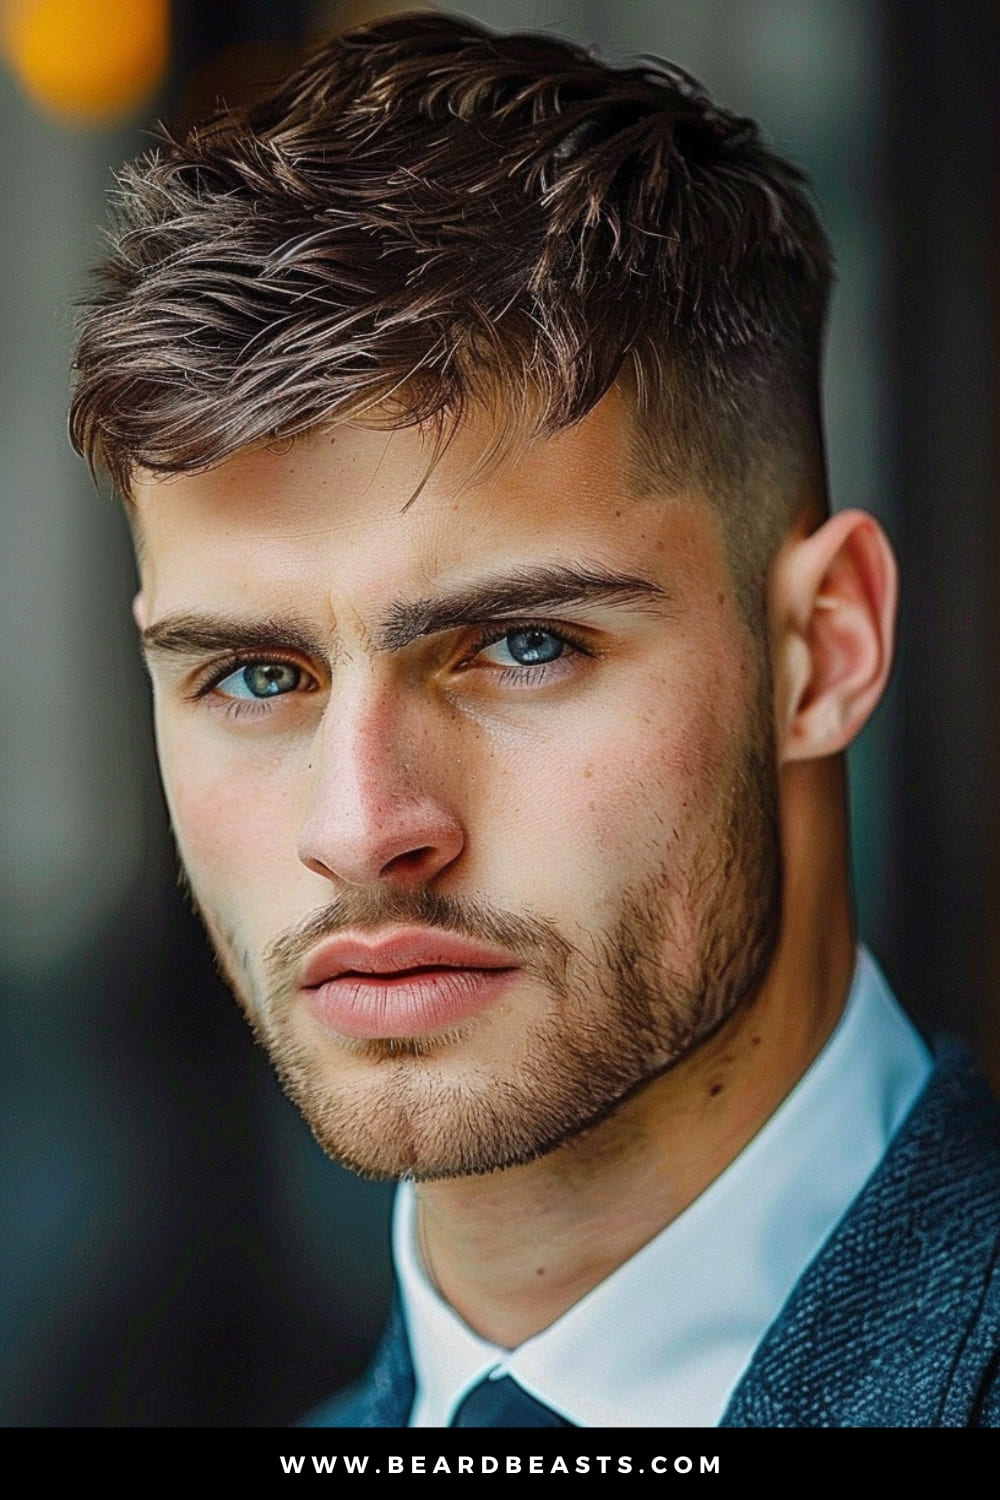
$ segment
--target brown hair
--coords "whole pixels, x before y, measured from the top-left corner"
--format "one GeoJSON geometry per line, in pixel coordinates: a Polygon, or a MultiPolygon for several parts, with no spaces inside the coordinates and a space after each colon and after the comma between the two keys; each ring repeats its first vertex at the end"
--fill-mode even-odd
{"type": "Polygon", "coordinates": [[[628,389],[636,415],[637,473],[667,488],[694,481],[727,509],[731,544],[744,565],[770,552],[806,486],[822,490],[817,390],[821,341],[831,273],[828,247],[798,171],[765,146],[755,126],[715,106],[687,74],[664,62],[612,69],[583,50],[544,35],[496,36],[468,22],[431,13],[393,17],[326,42],[278,91],[256,106],[225,112],[176,141],[168,135],[120,176],[120,219],[81,322],[70,423],[75,446],[126,495],[132,471],[174,472],[207,468],[247,444],[285,437],[346,417],[388,426],[457,421],[471,405],[486,407],[508,434],[524,438],[556,432],[582,418],[617,380],[628,389]]]}

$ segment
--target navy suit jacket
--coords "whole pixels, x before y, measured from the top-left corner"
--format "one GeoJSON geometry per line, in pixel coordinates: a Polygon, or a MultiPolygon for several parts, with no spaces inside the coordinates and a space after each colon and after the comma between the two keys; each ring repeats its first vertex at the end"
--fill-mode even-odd
{"type": "MultiPolygon", "coordinates": [[[[964,1050],[946,1040],[935,1048],[938,1061],[927,1085],[881,1163],[804,1274],[759,1345],[723,1416],[723,1427],[1000,1427],[1000,1112],[964,1050]]],[[[358,1385],[316,1410],[304,1425],[324,1427],[406,1427],[414,1396],[414,1375],[402,1318],[397,1305],[367,1375],[358,1385]]]]}

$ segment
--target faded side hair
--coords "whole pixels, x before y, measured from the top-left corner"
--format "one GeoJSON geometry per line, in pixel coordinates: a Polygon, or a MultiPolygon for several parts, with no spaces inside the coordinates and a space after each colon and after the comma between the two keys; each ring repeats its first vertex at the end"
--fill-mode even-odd
{"type": "Polygon", "coordinates": [[[613,69],[583,50],[545,35],[497,36],[467,21],[422,12],[388,19],[327,41],[268,99],[160,141],[121,174],[111,246],[81,316],[69,430],[76,448],[126,496],[135,469],[166,473],[205,469],[249,444],[282,439],[346,418],[388,427],[435,422],[444,433],[473,406],[492,414],[502,442],[529,441],[577,423],[617,381],[632,402],[638,478],[668,488],[697,483],[724,509],[737,571],[759,569],[807,489],[823,491],[817,374],[831,273],[829,249],[800,173],[766,146],[754,124],[718,108],[679,67],[656,61],[613,69]]]}

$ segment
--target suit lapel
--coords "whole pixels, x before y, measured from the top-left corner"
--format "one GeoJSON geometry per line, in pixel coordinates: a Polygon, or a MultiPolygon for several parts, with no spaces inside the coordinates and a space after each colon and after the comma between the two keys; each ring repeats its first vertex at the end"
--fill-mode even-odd
{"type": "Polygon", "coordinates": [[[311,1428],[334,1428],[407,1427],[415,1393],[415,1380],[405,1327],[397,1292],[394,1296],[385,1330],[367,1371],[357,1384],[324,1403],[298,1425],[311,1428]]]}
{"type": "Polygon", "coordinates": [[[990,1093],[962,1049],[945,1042],[934,1074],[875,1174],[796,1287],[755,1354],[724,1415],[722,1426],[810,1427],[975,1426],[979,1398],[1000,1338],[997,1277],[989,1285],[1000,1242],[1000,1124],[990,1093]]]}
{"type": "Polygon", "coordinates": [[[377,1427],[406,1427],[415,1396],[415,1379],[398,1292],[394,1296],[387,1326],[372,1362],[365,1385],[368,1404],[365,1420],[357,1425],[377,1427]]]}
{"type": "MultiPolygon", "coordinates": [[[[983,1423],[982,1399],[1000,1344],[1000,1275],[995,1271],[1000,1241],[1000,1117],[988,1089],[960,1046],[941,1043],[937,1069],[878,1169],[800,1281],[759,1346],[720,1423],[725,1427],[817,1427],[968,1426],[983,1423]]],[[[406,1427],[415,1394],[415,1380],[405,1327],[397,1295],[381,1342],[363,1382],[313,1414],[306,1426],[406,1427]]]]}

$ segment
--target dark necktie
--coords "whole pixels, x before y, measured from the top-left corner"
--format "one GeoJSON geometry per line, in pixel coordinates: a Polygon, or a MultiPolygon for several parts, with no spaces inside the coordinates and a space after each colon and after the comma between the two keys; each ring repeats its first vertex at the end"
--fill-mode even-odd
{"type": "Polygon", "coordinates": [[[454,1427],[511,1427],[515,1428],[568,1427],[573,1425],[527,1394],[508,1375],[495,1380],[485,1379],[470,1391],[457,1410],[450,1425],[454,1427]]]}

